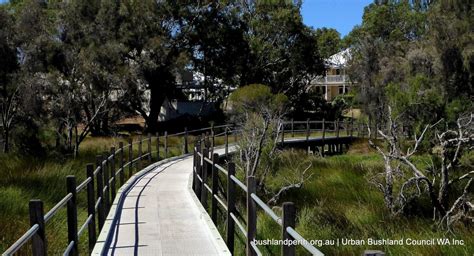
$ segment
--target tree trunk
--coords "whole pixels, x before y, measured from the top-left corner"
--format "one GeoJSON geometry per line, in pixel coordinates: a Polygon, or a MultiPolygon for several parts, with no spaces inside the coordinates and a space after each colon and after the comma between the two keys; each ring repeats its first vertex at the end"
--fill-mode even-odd
{"type": "Polygon", "coordinates": [[[146,130],[150,132],[154,132],[157,131],[157,123],[159,114],[162,106],[165,99],[165,94],[160,92],[158,88],[158,86],[152,86],[150,89],[150,100],[149,104],[150,108],[150,112],[148,116],[146,118],[145,116],[146,126],[146,130]]]}

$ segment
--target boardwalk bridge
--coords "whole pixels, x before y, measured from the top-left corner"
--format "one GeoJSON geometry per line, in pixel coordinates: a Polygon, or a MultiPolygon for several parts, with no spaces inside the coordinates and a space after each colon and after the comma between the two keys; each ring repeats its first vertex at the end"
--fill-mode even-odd
{"type": "MultiPolygon", "coordinates": [[[[68,240],[63,255],[79,255],[79,241],[87,241],[88,254],[97,255],[230,255],[234,253],[235,234],[239,231],[246,240],[247,255],[261,255],[260,250],[254,242],[256,235],[257,209],[261,210],[282,227],[282,239],[306,241],[297,231],[295,206],[289,202],[282,204],[283,214],[279,216],[257,196],[255,180],[252,176],[243,182],[236,177],[235,165],[229,156],[238,150],[235,141],[239,140],[239,133],[234,125],[224,125],[177,133],[142,137],[136,140],[129,139],[128,144],[120,143],[117,149],[112,147],[109,153],[97,156],[96,164],[88,164],[85,169],[88,177],[78,185],[75,176],[66,176],[67,195],[45,214],[42,200],[31,200],[29,204],[31,228],[2,254],[13,255],[28,243],[32,255],[48,255],[48,244],[45,224],[53,218],[61,208],[67,207],[67,220],[68,240]],[[78,193],[86,193],[87,203],[87,219],[82,223],[78,223],[78,193]],[[247,197],[240,199],[246,201],[246,213],[240,213],[236,207],[237,195],[243,194],[247,197]],[[216,226],[224,218],[225,236],[220,235],[216,226]],[[195,145],[189,151],[192,138],[195,145]],[[79,239],[87,233],[87,239],[79,239]],[[179,142],[171,145],[172,139],[179,142]],[[170,157],[173,150],[176,156],[170,157]]],[[[279,147],[303,148],[311,153],[326,155],[342,152],[357,137],[363,137],[363,127],[348,121],[291,121],[285,122],[279,140],[279,147]]],[[[301,243],[308,253],[315,255],[323,255],[320,251],[309,243],[301,243]]],[[[295,245],[282,245],[283,255],[295,255],[295,245]]]]}

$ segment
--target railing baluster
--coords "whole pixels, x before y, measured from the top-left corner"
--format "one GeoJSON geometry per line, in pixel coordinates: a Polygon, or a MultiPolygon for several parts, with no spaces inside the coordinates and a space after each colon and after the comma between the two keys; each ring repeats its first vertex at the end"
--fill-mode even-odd
{"type": "Polygon", "coordinates": [[[129,173],[128,178],[130,178],[133,174],[133,143],[133,139],[131,138],[130,137],[128,141],[129,143],[129,153],[128,157],[129,163],[129,173]]]}
{"type": "Polygon", "coordinates": [[[164,133],[164,157],[165,159],[168,158],[168,134],[166,130],[164,133]]]}
{"type": "MultiPolygon", "coordinates": [[[[296,214],[296,210],[294,204],[291,202],[285,202],[282,206],[283,210],[282,231],[282,239],[283,241],[290,240],[295,240],[288,234],[287,230],[287,227],[291,227],[294,228],[295,226],[296,214]]],[[[285,243],[285,241],[282,245],[282,255],[287,256],[294,256],[295,254],[295,245],[292,243],[285,243]]]]}
{"type": "Polygon", "coordinates": [[[251,176],[250,175],[247,179],[247,256],[254,255],[256,255],[256,253],[253,249],[251,245],[251,241],[252,243],[256,237],[256,228],[257,224],[256,213],[256,204],[254,200],[252,199],[251,194],[256,194],[256,184],[255,177],[251,176]]]}
{"type": "Polygon", "coordinates": [[[228,155],[229,142],[228,139],[228,132],[229,132],[227,127],[225,127],[225,156],[227,159],[228,155]]]}
{"type": "Polygon", "coordinates": [[[66,177],[67,193],[71,193],[72,195],[71,199],[67,203],[67,217],[68,235],[68,239],[69,245],[72,241],[74,243],[71,251],[69,255],[74,255],[72,256],[78,255],[78,237],[77,230],[78,232],[77,225],[77,207],[76,184],[76,180],[75,176],[70,175],[66,177]]]}
{"type": "Polygon", "coordinates": [[[208,148],[203,148],[203,150],[201,162],[201,168],[202,172],[201,179],[202,177],[201,192],[200,190],[201,194],[200,200],[201,198],[201,203],[206,211],[207,209],[207,190],[205,186],[205,185],[207,182],[208,168],[208,164],[205,158],[208,157],[209,153],[208,148]]]}
{"type": "Polygon", "coordinates": [[[294,137],[294,119],[291,119],[291,136],[294,137]]]}
{"type": "Polygon", "coordinates": [[[103,191],[104,184],[103,181],[103,170],[102,161],[103,157],[99,154],[96,158],[96,167],[99,167],[99,170],[96,177],[97,177],[97,199],[99,200],[100,197],[100,203],[98,206],[98,218],[99,230],[101,230],[104,224],[105,220],[105,207],[103,191]]]}
{"type": "Polygon", "coordinates": [[[29,209],[30,225],[32,226],[36,224],[40,227],[33,236],[32,239],[32,252],[33,256],[43,256],[47,255],[47,242],[45,230],[43,201],[35,199],[34,200],[30,200],[29,205],[29,209]]]}
{"type": "Polygon", "coordinates": [[[215,166],[220,156],[216,153],[214,153],[212,157],[212,186],[211,205],[211,218],[214,223],[217,224],[217,209],[218,205],[217,204],[217,199],[213,196],[217,195],[218,191],[218,171],[216,167],[215,166]]]}
{"type": "Polygon", "coordinates": [[[197,142],[196,149],[196,170],[195,189],[196,195],[199,199],[200,198],[201,190],[201,183],[197,177],[198,175],[201,177],[202,177],[202,173],[201,158],[198,154],[198,152],[201,152],[201,144],[200,137],[199,137],[197,142]]]}
{"type": "Polygon", "coordinates": [[[309,119],[307,119],[306,124],[306,131],[307,129],[306,138],[306,142],[308,143],[310,135],[310,124],[309,119]]]}
{"type": "Polygon", "coordinates": [[[89,253],[91,254],[95,245],[97,239],[96,238],[96,232],[95,209],[95,203],[94,180],[94,168],[93,164],[87,164],[86,169],[86,173],[88,178],[90,178],[90,181],[87,186],[87,202],[88,216],[92,215],[91,221],[89,222],[88,227],[88,239],[89,253]]]}
{"type": "Polygon", "coordinates": [[[326,128],[325,123],[325,119],[323,119],[322,122],[322,139],[321,156],[325,156],[325,136],[326,131],[325,126],[326,128]]]}
{"type": "Polygon", "coordinates": [[[159,132],[156,132],[156,145],[157,157],[157,161],[160,161],[160,145],[159,132]]]}
{"type": "Polygon", "coordinates": [[[104,190],[105,190],[103,195],[105,211],[106,213],[109,211],[110,207],[110,184],[109,167],[108,156],[108,152],[104,152],[103,159],[104,157],[105,162],[102,167],[104,178],[104,190]]]}
{"type": "Polygon", "coordinates": [[[119,176],[120,182],[120,186],[122,186],[125,182],[125,178],[124,171],[125,173],[124,166],[124,144],[123,142],[119,142],[120,151],[119,152],[119,163],[120,167],[119,167],[121,171],[120,170],[119,176]]]}
{"type": "Polygon", "coordinates": [[[152,148],[151,144],[152,138],[150,133],[148,133],[147,148],[148,158],[147,156],[148,160],[148,164],[151,164],[152,162],[152,153],[151,155],[152,149],[150,148],[152,148]]]}
{"type": "Polygon", "coordinates": [[[227,226],[226,230],[227,232],[226,236],[227,240],[227,246],[229,250],[232,255],[234,254],[234,249],[235,227],[235,223],[232,217],[231,218],[231,214],[235,214],[235,185],[231,178],[232,175],[235,175],[235,163],[231,162],[228,164],[227,185],[227,207],[228,211],[227,212],[227,226]]]}
{"type": "Polygon", "coordinates": [[[184,154],[188,154],[189,153],[188,146],[188,130],[186,126],[184,129],[184,135],[183,150],[184,154]]]}
{"type": "Polygon", "coordinates": [[[115,201],[116,191],[116,179],[115,160],[115,147],[111,147],[110,150],[111,157],[110,164],[111,182],[111,202],[113,203],[114,199],[115,201]]]}
{"type": "Polygon", "coordinates": [[[285,142],[284,141],[284,133],[285,131],[284,126],[285,124],[283,120],[281,126],[282,127],[281,132],[281,143],[285,142]]]}
{"type": "Polygon", "coordinates": [[[142,146],[143,142],[142,139],[143,141],[141,134],[139,137],[138,156],[138,160],[137,169],[139,172],[142,168],[142,146]]]}

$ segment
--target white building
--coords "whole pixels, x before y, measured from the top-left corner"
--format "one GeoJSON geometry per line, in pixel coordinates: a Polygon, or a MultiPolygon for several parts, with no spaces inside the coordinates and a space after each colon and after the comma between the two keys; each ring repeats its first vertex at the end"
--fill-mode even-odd
{"type": "Polygon", "coordinates": [[[355,83],[351,81],[346,73],[346,69],[348,61],[350,57],[350,49],[346,49],[342,51],[331,56],[325,60],[325,64],[327,69],[325,76],[319,76],[312,80],[307,90],[315,90],[321,93],[327,101],[330,101],[339,95],[343,95],[349,92],[354,84],[355,83]]]}

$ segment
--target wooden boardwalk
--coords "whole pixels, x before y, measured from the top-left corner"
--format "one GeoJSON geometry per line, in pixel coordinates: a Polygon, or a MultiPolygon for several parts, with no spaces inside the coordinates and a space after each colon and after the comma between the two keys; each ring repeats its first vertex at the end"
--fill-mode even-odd
{"type": "MultiPolygon", "coordinates": [[[[93,255],[230,255],[223,239],[194,194],[191,187],[191,181],[193,166],[193,160],[191,155],[185,156],[162,161],[149,167],[138,173],[125,184],[118,192],[115,200],[93,252],[93,255]]],[[[217,154],[224,150],[216,150],[217,154]]]]}

